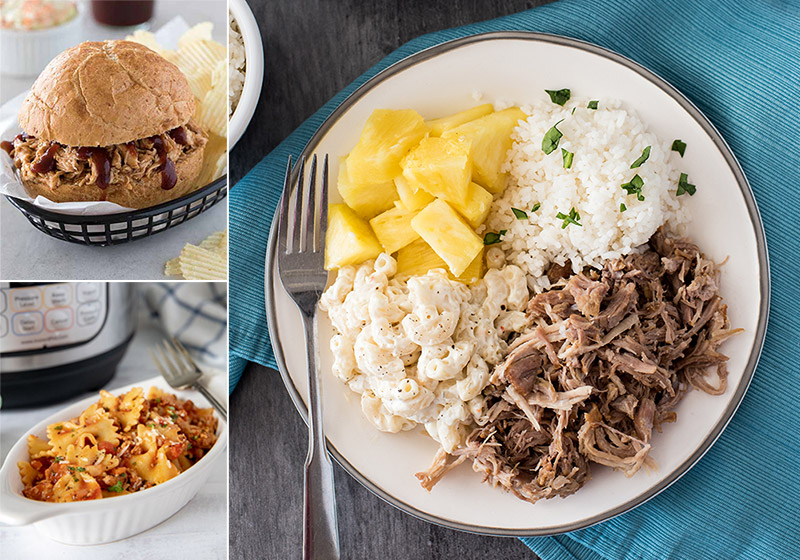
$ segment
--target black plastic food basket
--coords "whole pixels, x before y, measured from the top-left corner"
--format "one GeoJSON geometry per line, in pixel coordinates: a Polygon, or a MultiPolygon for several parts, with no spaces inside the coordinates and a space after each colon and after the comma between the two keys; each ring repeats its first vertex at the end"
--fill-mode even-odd
{"type": "Polygon", "coordinates": [[[93,246],[103,246],[123,244],[154,235],[181,224],[204,212],[225,198],[227,194],[227,175],[223,175],[208,185],[177,199],[149,208],[129,212],[96,216],[83,216],[62,214],[42,209],[29,202],[6,195],[12,205],[22,212],[32,225],[44,233],[54,238],[74,243],[93,246]]]}

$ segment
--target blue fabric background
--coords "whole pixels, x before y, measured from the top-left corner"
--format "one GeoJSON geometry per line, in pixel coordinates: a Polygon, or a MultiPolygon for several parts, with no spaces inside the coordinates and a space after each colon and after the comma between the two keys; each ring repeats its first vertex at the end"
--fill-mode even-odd
{"type": "Polygon", "coordinates": [[[745,400],[724,434],[704,458],[676,484],[641,507],[599,525],[561,536],[522,539],[543,559],[726,558],[800,558],[800,461],[798,398],[800,390],[800,315],[794,306],[798,299],[800,182],[800,1],[604,0],[565,0],[499,19],[422,36],[406,44],[364,73],[299,127],[232,189],[230,196],[230,291],[231,391],[249,360],[275,367],[265,320],[263,282],[265,252],[270,222],[279,197],[287,156],[297,156],[324,119],[357,87],[389,65],[420,50],[445,41],[477,33],[502,30],[528,30],[569,36],[607,47],[644,65],[677,87],[707,115],[729,143],[751,182],[766,228],[772,271],[772,300],[769,329],[761,361],[745,400]]]}

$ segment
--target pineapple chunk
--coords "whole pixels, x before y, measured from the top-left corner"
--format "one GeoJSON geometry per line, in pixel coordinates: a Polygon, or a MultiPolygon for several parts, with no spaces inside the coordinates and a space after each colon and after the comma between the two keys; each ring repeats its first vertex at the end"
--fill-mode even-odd
{"type": "Polygon", "coordinates": [[[440,136],[449,130],[465,123],[489,114],[493,112],[493,106],[487,103],[449,116],[431,120],[425,122],[429,128],[431,136],[440,136]]]}
{"type": "Polygon", "coordinates": [[[400,162],[410,149],[420,141],[428,131],[423,118],[415,110],[391,110],[379,109],[374,111],[368,119],[361,133],[360,140],[348,157],[349,177],[354,184],[362,185],[389,182],[400,173],[400,162]]]}
{"type": "Polygon", "coordinates": [[[470,181],[467,194],[467,203],[463,205],[452,203],[453,208],[457,210],[467,221],[472,228],[476,228],[482,224],[488,216],[493,199],[493,195],[476,183],[470,181]]]}
{"type": "Polygon", "coordinates": [[[328,217],[328,224],[326,236],[325,269],[330,270],[349,265],[360,264],[367,260],[375,258],[384,250],[380,244],[366,221],[357,216],[355,212],[344,204],[334,204],[329,206],[328,217]]]}
{"type": "Polygon", "coordinates": [[[451,279],[471,284],[483,277],[483,248],[461,275],[457,277],[450,272],[446,264],[423,239],[418,239],[399,250],[397,256],[397,274],[412,276],[423,275],[433,269],[444,269],[451,279]]]}
{"type": "Polygon", "coordinates": [[[470,142],[470,154],[473,166],[472,173],[472,179],[494,194],[500,193],[504,190],[507,179],[507,174],[501,172],[501,168],[505,161],[512,144],[511,133],[520,120],[528,118],[517,106],[505,110],[487,115],[454,128],[445,133],[443,137],[463,138],[470,142]]]}
{"type": "Polygon", "coordinates": [[[411,220],[411,226],[433,249],[447,264],[451,272],[456,276],[460,276],[483,249],[483,244],[482,240],[457,213],[451,206],[441,199],[437,199],[422,210],[411,220]]]}
{"type": "Polygon", "coordinates": [[[472,169],[469,153],[470,149],[468,142],[453,138],[428,137],[423,139],[402,161],[403,177],[408,181],[409,187],[425,190],[432,195],[462,205],[467,202],[467,190],[470,180],[472,169]]]}
{"type": "Polygon", "coordinates": [[[424,190],[419,188],[412,188],[402,175],[398,175],[394,180],[395,187],[402,203],[408,210],[419,210],[423,208],[428,204],[434,200],[433,196],[424,190]]]}
{"type": "Polygon", "coordinates": [[[407,210],[403,205],[398,203],[395,207],[372,218],[369,222],[377,238],[387,253],[391,254],[419,238],[419,234],[411,227],[411,220],[418,213],[415,211],[407,210]]]}
{"type": "Polygon", "coordinates": [[[340,194],[344,202],[360,216],[365,219],[369,219],[384,211],[394,207],[394,201],[398,200],[398,195],[393,182],[373,183],[362,183],[358,184],[351,181],[348,171],[348,158],[340,158],[337,186],[340,194]]]}

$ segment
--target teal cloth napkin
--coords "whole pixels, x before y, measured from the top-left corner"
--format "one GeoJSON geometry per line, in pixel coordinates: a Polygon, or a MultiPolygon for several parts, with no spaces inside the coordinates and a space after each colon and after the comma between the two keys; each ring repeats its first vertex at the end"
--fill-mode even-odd
{"type": "Polygon", "coordinates": [[[637,509],[595,526],[560,536],[521,539],[543,559],[587,559],[800,558],[800,460],[798,398],[800,394],[800,314],[796,309],[800,271],[798,232],[800,170],[800,1],[694,0],[566,0],[495,20],[429,34],[410,41],[371,68],[307,120],[233,188],[230,195],[230,296],[231,391],[248,361],[275,367],[264,311],[263,274],[268,231],[280,193],[287,156],[296,156],[327,116],[357,87],[391,64],[425,48],[466,35],[499,30],[527,30],[568,36],[598,44],[631,58],[665,78],[690,98],[712,121],[732,147],[752,185],[765,224],[772,270],[772,300],[769,329],[761,361],[744,402],[719,441],[690,472],[668,489],[637,509]]]}

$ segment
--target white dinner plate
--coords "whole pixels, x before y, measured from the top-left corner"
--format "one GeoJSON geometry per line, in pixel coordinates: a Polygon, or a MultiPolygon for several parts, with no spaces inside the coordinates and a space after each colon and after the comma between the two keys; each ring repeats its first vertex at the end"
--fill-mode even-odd
{"type": "MultiPolygon", "coordinates": [[[[364,84],[337,108],[312,137],[303,154],[330,154],[330,177],[337,177],[338,157],[347,154],[357,142],[366,119],[377,108],[414,108],[427,120],[475,106],[474,91],[483,94],[481,102],[509,102],[523,104],[543,95],[543,89],[570,88],[574,97],[621,99],[636,112],[663,141],[680,138],[689,146],[679,166],[697,186],[697,194],[685,201],[691,220],[687,233],[716,263],[728,259],[722,267],[722,293],[732,325],[746,330],[723,345],[722,351],[730,356],[728,390],[719,397],[692,390],[677,406],[678,420],[653,436],[651,456],[658,462],[658,470],[649,474],[643,470],[631,478],[593,463],[591,480],[574,495],[531,504],[483,483],[466,462],[443,478],[430,493],[421,488],[413,473],[428,469],[438,445],[420,429],[399,434],[380,433],[361,415],[360,399],[331,373],[332,357],[328,345],[333,330],[324,312],[319,314],[320,371],[326,431],[332,456],[353,476],[380,497],[412,515],[450,528],[495,535],[536,536],[575,530],[607,519],[641,504],[677,480],[708,450],[732,417],[751,380],[764,339],[769,305],[769,268],[764,233],[752,192],[736,159],[713,125],[676,89],[641,66],[608,50],[569,38],[525,32],[500,32],[473,36],[436,46],[400,61],[364,84]]],[[[265,277],[269,331],[279,367],[294,403],[305,419],[307,387],[302,317],[278,280],[275,253],[276,218],[273,222],[265,277]]],[[[330,186],[331,202],[339,202],[337,190],[330,186]]]]}

